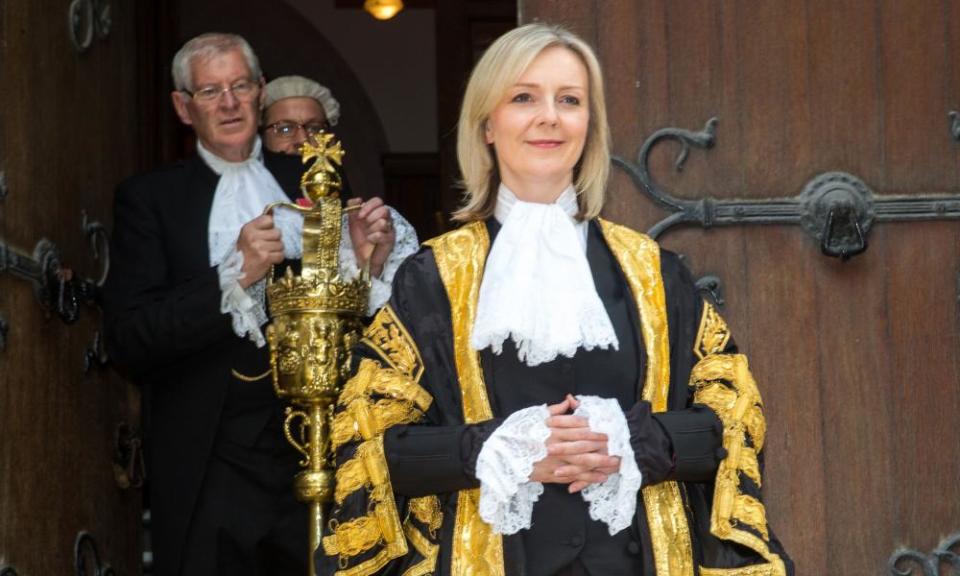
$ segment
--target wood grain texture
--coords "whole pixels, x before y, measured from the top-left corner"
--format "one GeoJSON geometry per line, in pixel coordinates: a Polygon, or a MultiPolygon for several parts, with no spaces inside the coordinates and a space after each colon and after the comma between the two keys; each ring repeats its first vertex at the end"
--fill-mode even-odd
{"type": "MultiPolygon", "coordinates": [[[[960,462],[956,427],[952,424],[960,410],[960,378],[955,327],[957,315],[958,236],[956,223],[931,223],[918,226],[892,225],[888,249],[887,303],[890,337],[892,419],[894,458],[892,476],[897,496],[894,520],[898,539],[922,550],[933,550],[943,535],[960,530],[960,498],[949,497],[960,483],[960,462]]],[[[883,102],[884,190],[945,192],[957,188],[956,152],[945,125],[946,114],[957,97],[948,72],[956,60],[944,27],[945,7],[956,3],[921,3],[909,7],[892,0],[881,1],[879,24],[884,41],[880,55],[883,102]]]]}
{"type": "MultiPolygon", "coordinates": [[[[516,26],[517,5],[509,0],[445,0],[438,4],[436,12],[437,54],[437,88],[440,171],[440,193],[439,205],[445,220],[462,204],[463,192],[456,151],[456,139],[459,114],[466,85],[475,63],[487,46],[500,35],[516,26]]],[[[445,221],[443,231],[447,229],[449,223],[445,221]]]]}
{"type": "MultiPolygon", "coordinates": [[[[815,241],[798,227],[762,226],[705,230],[694,228],[670,230],[661,244],[684,254],[695,275],[719,274],[729,303],[723,311],[750,363],[764,395],[769,422],[766,493],[770,521],[797,563],[797,574],[883,574],[888,557],[901,545],[927,552],[945,535],[959,530],[960,433],[955,424],[960,408],[960,316],[958,301],[960,233],[955,222],[874,225],[867,252],[845,263],[821,255],[815,241]]],[[[946,111],[960,109],[960,1],[906,3],[895,0],[713,1],[622,0],[567,3],[543,0],[522,0],[523,20],[567,21],[596,47],[607,76],[607,98],[616,154],[633,161],[644,139],[661,127],[700,129],[708,117],[719,116],[715,149],[692,151],[682,174],[672,168],[678,147],[666,143],[653,151],[650,170],[661,187],[679,197],[762,198],[794,196],[816,174],[839,169],[859,176],[878,194],[960,193],[960,145],[950,139],[946,111]]],[[[666,215],[615,169],[605,213],[618,221],[644,230],[666,215]]]]}
{"type": "MultiPolygon", "coordinates": [[[[114,430],[120,422],[135,424],[136,394],[115,376],[104,371],[83,375],[83,355],[99,325],[99,313],[84,307],[81,320],[70,328],[43,313],[28,283],[0,275],[0,309],[11,325],[7,349],[0,356],[0,559],[15,566],[21,574],[73,574],[73,541],[82,529],[94,534],[102,558],[124,575],[140,572],[140,491],[118,489],[112,467],[114,430]]],[[[129,3],[111,3],[112,28],[106,40],[95,39],[87,52],[78,55],[70,43],[66,27],[67,3],[49,0],[0,2],[0,138],[0,169],[6,173],[10,195],[0,202],[0,238],[29,252],[42,236],[59,246],[63,263],[92,276],[98,272],[81,230],[81,210],[103,223],[110,224],[113,189],[120,180],[139,169],[136,146],[138,140],[136,12],[129,3]]]]}

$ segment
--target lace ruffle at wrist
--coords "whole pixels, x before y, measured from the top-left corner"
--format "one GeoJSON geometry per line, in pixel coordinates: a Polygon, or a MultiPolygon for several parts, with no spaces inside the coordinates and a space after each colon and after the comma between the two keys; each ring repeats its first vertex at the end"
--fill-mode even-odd
{"type": "MultiPolygon", "coordinates": [[[[509,535],[530,527],[533,507],[543,492],[542,483],[528,481],[534,465],[547,456],[546,441],[551,433],[545,422],[550,415],[545,405],[523,409],[514,413],[499,426],[484,443],[477,460],[476,477],[481,481],[479,513],[482,519],[493,527],[496,533],[509,535]]],[[[617,401],[593,396],[579,396],[580,405],[573,414],[586,418],[592,431],[608,435],[607,454],[620,457],[620,469],[601,483],[590,485],[582,491],[582,497],[589,505],[591,519],[604,522],[612,535],[628,527],[632,522],[636,511],[637,497],[642,481],[642,475],[636,462],[630,442],[630,431],[625,417],[617,401]]]]}
{"type": "Polygon", "coordinates": [[[527,408],[513,413],[493,433],[484,444],[477,459],[476,476],[481,481],[479,512],[482,519],[493,527],[494,532],[509,535],[530,527],[533,507],[543,492],[543,484],[529,481],[534,464],[547,456],[545,443],[550,433],[545,421],[550,415],[545,405],[527,408]]]}
{"type": "Polygon", "coordinates": [[[621,408],[615,399],[607,399],[594,396],[577,396],[580,404],[574,414],[588,419],[590,429],[594,432],[606,434],[608,438],[608,455],[620,457],[620,467],[619,472],[609,475],[605,482],[588,486],[582,492],[583,499],[589,503],[590,518],[607,523],[611,536],[631,525],[636,509],[637,497],[642,481],[642,475],[637,465],[630,441],[630,431],[625,417],[621,408]]]}
{"type": "MultiPolygon", "coordinates": [[[[419,247],[418,239],[415,231],[411,224],[392,207],[388,207],[390,211],[395,233],[395,243],[384,265],[380,277],[371,277],[371,286],[368,302],[368,314],[372,316],[389,300],[392,290],[392,280],[401,263],[409,256],[416,252],[419,247]]],[[[343,276],[348,279],[353,279],[359,276],[360,271],[349,232],[348,218],[344,214],[342,224],[343,232],[340,247],[340,269],[343,276]]]]}
{"type": "Polygon", "coordinates": [[[230,255],[217,266],[221,296],[220,312],[230,314],[234,333],[241,337],[247,337],[259,347],[264,347],[266,341],[260,327],[266,323],[268,318],[264,308],[265,296],[265,280],[261,280],[244,289],[240,286],[239,281],[243,276],[243,254],[238,250],[234,249],[230,255]]]}

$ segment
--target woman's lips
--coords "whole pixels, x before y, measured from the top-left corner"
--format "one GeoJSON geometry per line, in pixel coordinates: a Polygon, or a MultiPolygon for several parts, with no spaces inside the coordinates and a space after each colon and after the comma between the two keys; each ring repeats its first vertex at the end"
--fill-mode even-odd
{"type": "Polygon", "coordinates": [[[563,144],[563,141],[557,140],[529,140],[527,143],[535,147],[542,148],[554,148],[558,147],[563,144]]]}

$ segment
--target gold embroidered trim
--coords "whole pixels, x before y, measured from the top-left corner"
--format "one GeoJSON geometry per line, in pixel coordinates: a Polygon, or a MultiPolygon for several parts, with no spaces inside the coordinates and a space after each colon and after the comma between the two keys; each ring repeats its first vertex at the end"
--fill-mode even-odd
{"type": "Polygon", "coordinates": [[[428,527],[431,537],[435,537],[435,532],[441,527],[443,516],[438,498],[434,495],[411,499],[408,505],[410,511],[417,520],[428,527]]]}
{"type": "Polygon", "coordinates": [[[345,411],[339,413],[334,417],[333,432],[331,436],[331,441],[334,451],[347,442],[373,438],[381,435],[389,428],[396,425],[414,422],[420,419],[424,414],[410,403],[386,399],[381,399],[372,405],[365,399],[352,401],[345,411]]]}
{"type": "Polygon", "coordinates": [[[355,457],[337,467],[336,476],[335,501],[339,504],[349,495],[363,487],[375,487],[389,484],[389,473],[385,459],[382,454],[382,448],[379,442],[367,441],[358,446],[355,457]]]}
{"type": "Polygon", "coordinates": [[[344,443],[361,440],[354,457],[338,466],[336,473],[335,501],[339,504],[348,496],[363,488],[368,488],[367,515],[341,523],[331,522],[332,535],[323,538],[322,544],[327,555],[338,555],[341,567],[336,576],[365,576],[381,569],[391,560],[407,554],[408,547],[395,502],[383,447],[383,432],[391,426],[418,421],[432,402],[432,397],[409,377],[394,369],[381,367],[375,360],[363,359],[357,373],[347,384],[339,403],[341,410],[334,418],[331,433],[331,442],[335,450],[344,443]],[[383,546],[374,556],[354,566],[347,568],[349,558],[363,553],[377,546],[383,546]],[[371,402],[373,393],[388,397],[371,402]]]}
{"type": "MultiPolygon", "coordinates": [[[[600,225],[611,251],[621,266],[638,306],[642,334],[647,354],[647,373],[641,397],[650,402],[654,413],[667,410],[670,379],[670,356],[665,293],[661,274],[659,246],[647,236],[601,219],[600,225]]],[[[679,485],[675,482],[664,482],[643,488],[642,493],[650,530],[657,576],[694,576],[692,539],[679,485]]]]}
{"type": "Polygon", "coordinates": [[[324,537],[323,541],[326,554],[338,554],[348,556],[355,556],[371,548],[382,539],[376,516],[365,516],[337,525],[336,534],[324,537]]]}
{"type": "Polygon", "coordinates": [[[416,383],[394,370],[383,368],[374,360],[363,359],[356,375],[347,382],[338,403],[347,407],[335,415],[331,435],[331,443],[334,451],[347,442],[361,440],[367,440],[380,435],[387,429],[395,425],[413,422],[420,419],[432,402],[432,397],[416,383]],[[389,396],[371,404],[369,394],[374,392],[389,396]]]}
{"type": "Polygon", "coordinates": [[[462,490],[458,493],[457,510],[453,535],[453,551],[451,569],[451,574],[458,576],[471,576],[476,574],[489,575],[504,575],[503,549],[501,536],[492,532],[491,527],[480,518],[479,511],[480,496],[479,489],[462,490]]]}
{"type": "Polygon", "coordinates": [[[246,382],[254,382],[265,379],[266,377],[270,376],[272,372],[272,368],[265,371],[265,372],[259,375],[255,376],[251,376],[245,375],[239,372],[235,369],[231,369],[231,374],[239,380],[246,382]]]}
{"type": "Polygon", "coordinates": [[[769,562],[764,567],[749,567],[769,570],[754,573],[775,576],[787,574],[780,556],[770,550],[767,542],[769,535],[764,505],[758,500],[740,492],[740,471],[760,485],[760,476],[757,455],[763,446],[766,430],[760,393],[750,372],[747,358],[742,355],[717,354],[707,356],[695,365],[691,374],[691,385],[696,388],[694,402],[706,404],[718,415],[724,425],[723,444],[728,456],[720,463],[716,476],[711,521],[711,533],[719,538],[735,542],[754,550],[769,562]],[[762,538],[739,526],[747,525],[760,533],[762,538]],[[752,447],[746,443],[748,433],[752,441],[752,447]]]}
{"type": "Polygon", "coordinates": [[[726,348],[731,336],[730,331],[722,317],[710,303],[704,302],[700,325],[694,346],[694,352],[700,360],[709,355],[722,353],[726,348]]]}
{"type": "Polygon", "coordinates": [[[762,410],[762,399],[751,373],[746,356],[739,355],[715,355],[707,357],[696,364],[691,373],[691,384],[696,387],[695,401],[710,406],[717,414],[723,423],[725,430],[742,429],[749,433],[756,451],[761,451],[765,441],[766,425],[762,410]]]}
{"type": "Polygon", "coordinates": [[[659,246],[647,236],[600,219],[601,228],[612,252],[622,269],[637,303],[643,336],[648,358],[648,366],[642,395],[643,399],[650,402],[654,412],[666,411],[669,391],[670,357],[665,292],[661,275],[659,246]]]}
{"type": "Polygon", "coordinates": [[[762,503],[754,497],[747,495],[741,494],[736,496],[733,511],[733,517],[736,521],[745,523],[758,530],[765,540],[769,540],[769,535],[767,529],[767,523],[765,513],[765,509],[762,503]]]}
{"type": "MultiPolygon", "coordinates": [[[[469,339],[474,321],[485,259],[491,245],[484,222],[474,222],[425,243],[432,247],[438,270],[450,303],[454,340],[453,344],[457,374],[460,385],[465,423],[483,422],[493,416],[483,379],[478,354],[470,345],[469,339]]],[[[459,491],[454,529],[451,572],[452,576],[470,576],[478,574],[500,576],[504,574],[502,540],[479,516],[479,489],[459,491]]]]}
{"type": "Polygon", "coordinates": [[[357,458],[363,461],[372,485],[369,495],[368,515],[342,523],[330,522],[333,534],[323,538],[322,542],[326,555],[339,555],[342,569],[336,572],[336,576],[356,576],[372,574],[383,567],[390,560],[405,555],[408,549],[395,503],[385,458],[382,436],[377,436],[358,447],[357,458]],[[357,556],[377,545],[385,546],[376,555],[353,567],[346,568],[346,558],[357,556]]]}
{"type": "Polygon", "coordinates": [[[357,490],[370,484],[363,461],[359,458],[354,458],[337,466],[336,473],[336,479],[334,499],[337,505],[341,505],[345,498],[357,490]]]}
{"type": "Polygon", "coordinates": [[[489,249],[489,239],[484,222],[474,222],[427,242],[433,249],[435,260],[450,303],[454,342],[455,361],[463,397],[462,404],[466,424],[480,422],[492,418],[492,412],[484,383],[478,353],[470,346],[470,335],[474,322],[485,260],[489,249]]]}
{"type": "Polygon", "coordinates": [[[424,558],[422,561],[412,566],[403,572],[403,576],[424,576],[436,572],[436,565],[439,554],[439,545],[433,543],[411,524],[408,522],[404,524],[404,531],[408,540],[416,551],[424,558]]]}
{"type": "Polygon", "coordinates": [[[739,469],[755,483],[758,488],[762,486],[762,479],[760,471],[757,453],[755,449],[751,447],[744,446],[741,450],[740,455],[739,469]]]}
{"type": "Polygon", "coordinates": [[[401,401],[413,403],[422,411],[426,411],[432,402],[432,397],[420,386],[408,376],[398,371],[381,367],[377,362],[367,359],[362,359],[356,375],[346,383],[338,399],[338,405],[346,406],[358,398],[374,393],[401,401]]]}
{"type": "Polygon", "coordinates": [[[776,572],[775,567],[769,564],[749,566],[744,567],[723,569],[719,568],[707,568],[701,566],[700,571],[701,576],[776,576],[781,573],[776,572]]]}
{"type": "Polygon", "coordinates": [[[390,367],[418,382],[424,370],[423,362],[418,349],[408,331],[389,304],[379,311],[370,325],[365,331],[362,341],[379,354],[390,367]]]}
{"type": "MultiPolygon", "coordinates": [[[[353,567],[336,571],[334,576],[368,576],[378,572],[392,560],[397,556],[391,556],[391,552],[385,548],[369,559],[353,567]]],[[[401,555],[406,553],[405,550],[401,555]]]]}

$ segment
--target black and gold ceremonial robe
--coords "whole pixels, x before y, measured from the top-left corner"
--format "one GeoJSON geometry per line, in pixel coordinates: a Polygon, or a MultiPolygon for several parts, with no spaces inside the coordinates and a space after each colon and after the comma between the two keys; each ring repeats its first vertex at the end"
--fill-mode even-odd
{"type": "MultiPolygon", "coordinates": [[[[474,222],[427,242],[396,274],[391,302],[377,314],[352,356],[354,375],[346,384],[337,405],[331,434],[337,469],[333,509],[317,559],[321,574],[473,575],[552,574],[575,558],[588,573],[669,576],[777,576],[793,574],[792,564],[768,526],[760,492],[765,423],[760,396],[744,356],[737,354],[728,328],[712,306],[702,300],[680,260],[640,233],[600,220],[590,223],[587,255],[598,291],[615,326],[621,351],[605,358],[580,351],[572,358],[528,369],[471,348],[470,339],[485,261],[497,223],[474,222]],[[495,534],[479,515],[479,484],[474,475],[477,448],[505,416],[527,405],[559,402],[567,392],[617,397],[629,418],[632,444],[644,478],[633,527],[616,536],[608,536],[603,525],[583,518],[583,500],[550,483],[535,507],[532,529],[508,537],[495,534]],[[618,379],[628,387],[610,388],[606,381],[618,379]]],[[[506,343],[502,358],[516,354],[506,343]]]]}

